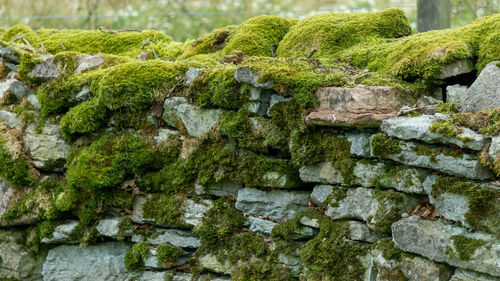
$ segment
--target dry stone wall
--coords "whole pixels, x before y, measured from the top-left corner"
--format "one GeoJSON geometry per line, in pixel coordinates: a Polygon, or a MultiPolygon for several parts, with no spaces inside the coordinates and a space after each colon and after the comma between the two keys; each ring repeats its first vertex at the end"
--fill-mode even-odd
{"type": "MultiPolygon", "coordinates": [[[[194,42],[179,43],[153,31],[108,33],[100,31],[63,31],[33,30],[19,25],[2,34],[0,98],[0,280],[360,280],[373,281],[418,280],[441,281],[500,280],[500,157],[499,68],[496,56],[480,53],[493,61],[483,65],[474,54],[419,61],[410,71],[388,73],[384,67],[343,60],[343,52],[363,52],[365,39],[381,40],[377,52],[406,40],[429,45],[427,58],[448,44],[445,40],[436,45],[424,35],[409,35],[406,17],[398,9],[381,12],[345,18],[341,15],[315,17],[299,22],[268,16],[252,19],[238,27],[226,27],[194,42]],[[349,23],[348,29],[361,35],[329,49],[331,42],[320,37],[318,54],[297,43],[301,31],[309,28],[328,29],[323,22],[349,23]],[[381,20],[372,29],[357,31],[352,26],[376,19],[381,20]],[[269,44],[279,44],[278,57],[266,48],[269,44]],[[30,44],[10,40],[13,35],[23,36],[30,44]],[[234,50],[226,50],[240,41],[247,42],[234,50]],[[258,28],[276,31],[272,36],[258,28]],[[258,44],[268,44],[261,54],[258,44]],[[74,43],[79,35],[84,45],[74,43]],[[299,58],[289,58],[294,49],[299,58]],[[415,71],[421,67],[431,72],[415,71]]],[[[478,22],[463,30],[485,32],[500,20],[495,16],[478,22]]],[[[443,31],[444,37],[455,30],[443,31]]]]}

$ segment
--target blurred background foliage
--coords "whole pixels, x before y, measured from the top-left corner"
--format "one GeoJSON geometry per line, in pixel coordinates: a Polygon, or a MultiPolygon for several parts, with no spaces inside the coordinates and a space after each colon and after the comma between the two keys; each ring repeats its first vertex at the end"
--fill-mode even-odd
{"type": "MultiPolygon", "coordinates": [[[[18,23],[27,24],[33,28],[82,29],[95,29],[102,25],[114,29],[132,28],[137,29],[154,29],[162,31],[180,41],[196,38],[208,33],[215,28],[233,24],[239,24],[248,18],[263,14],[271,14],[300,19],[319,13],[332,12],[342,13],[375,11],[393,7],[403,8],[416,30],[416,0],[262,0],[241,1],[221,0],[0,0],[0,27],[6,28],[18,23]]],[[[452,4],[451,18],[453,27],[465,25],[477,18],[500,12],[500,0],[451,0],[452,4]]]]}

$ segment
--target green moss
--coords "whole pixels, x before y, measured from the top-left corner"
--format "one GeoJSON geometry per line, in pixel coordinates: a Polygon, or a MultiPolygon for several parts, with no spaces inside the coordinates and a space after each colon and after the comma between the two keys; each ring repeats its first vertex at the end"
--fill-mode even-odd
{"type": "Polygon", "coordinates": [[[339,202],[343,201],[347,196],[347,193],[349,189],[344,187],[339,186],[336,186],[332,187],[332,192],[328,197],[326,201],[330,206],[335,208],[338,207],[339,207],[339,202]]]}
{"type": "Polygon", "coordinates": [[[242,109],[237,112],[230,112],[226,113],[226,114],[222,120],[221,125],[221,132],[233,140],[237,140],[244,137],[248,132],[251,128],[251,123],[249,119],[250,112],[246,109],[242,109]]]}
{"type": "Polygon", "coordinates": [[[258,281],[263,280],[282,281],[286,281],[293,280],[290,273],[289,269],[285,265],[281,264],[277,264],[268,260],[257,259],[255,258],[251,258],[244,262],[239,264],[231,274],[231,280],[240,281],[258,281]]]}
{"type": "Polygon", "coordinates": [[[251,129],[241,136],[238,140],[239,147],[250,150],[250,151],[264,154],[275,153],[280,157],[289,157],[288,141],[288,137],[284,131],[273,122],[268,119],[261,117],[253,117],[250,121],[251,129]]]}
{"type": "Polygon", "coordinates": [[[457,150],[446,148],[429,147],[424,145],[415,145],[417,146],[412,146],[411,148],[417,155],[422,156],[428,156],[431,162],[435,162],[437,156],[442,155],[451,157],[456,158],[462,158],[464,154],[465,153],[461,150],[457,150]]]}
{"type": "Polygon", "coordinates": [[[30,173],[28,161],[23,155],[15,156],[11,154],[5,145],[5,142],[1,136],[0,138],[0,176],[16,187],[31,186],[36,182],[35,177],[30,173]]]}
{"type": "Polygon", "coordinates": [[[105,125],[108,112],[107,108],[96,99],[92,99],[70,109],[62,118],[60,122],[60,129],[65,139],[70,141],[73,140],[79,136],[95,132],[100,128],[105,125]]]}
{"type": "MultiPolygon", "coordinates": [[[[38,36],[35,31],[34,31],[29,27],[25,25],[19,24],[11,27],[4,32],[2,36],[2,41],[10,42],[16,38],[20,36],[22,36],[34,47],[39,47],[38,40],[38,36]]],[[[20,40],[15,42],[14,43],[20,44],[24,44],[25,43],[20,40]]]]}
{"type": "Polygon", "coordinates": [[[409,212],[422,198],[416,197],[392,190],[377,190],[377,189],[373,191],[373,197],[378,201],[379,207],[373,217],[368,217],[367,220],[371,222],[370,226],[378,233],[391,234],[391,225],[395,222],[401,219],[401,214],[404,212],[409,212]]]}
{"type": "Polygon", "coordinates": [[[167,243],[158,246],[156,249],[158,259],[162,264],[164,267],[169,268],[173,266],[181,257],[182,256],[184,251],[180,248],[167,243]]]}
{"type": "Polygon", "coordinates": [[[469,261],[474,254],[477,249],[482,246],[486,244],[486,241],[480,239],[476,239],[470,238],[460,235],[455,235],[451,237],[453,242],[453,251],[449,246],[447,249],[447,255],[454,255],[456,254],[459,259],[465,261],[469,261]]]}
{"type": "Polygon", "coordinates": [[[460,133],[463,131],[450,124],[450,122],[442,121],[444,122],[436,122],[432,124],[429,128],[430,131],[436,133],[449,137],[455,137],[460,133]]]}
{"type": "Polygon", "coordinates": [[[144,262],[150,254],[150,248],[148,242],[143,242],[135,243],[132,247],[126,254],[124,258],[124,263],[127,270],[132,271],[143,271],[145,266],[144,262]]]}
{"type": "Polygon", "coordinates": [[[227,200],[221,199],[214,202],[213,207],[207,212],[199,225],[195,228],[194,232],[200,236],[202,245],[215,245],[219,243],[224,243],[235,233],[240,232],[243,225],[246,220],[242,213],[234,207],[234,203],[227,200]]]}
{"type": "Polygon", "coordinates": [[[466,221],[472,228],[480,230],[499,234],[498,225],[489,221],[488,217],[496,218],[496,212],[498,212],[493,199],[500,197],[499,192],[489,188],[481,187],[475,183],[457,178],[451,177],[438,177],[432,187],[431,195],[437,200],[441,200],[441,194],[447,192],[462,195],[467,197],[469,202],[469,208],[465,216],[466,221]]]}
{"type": "Polygon", "coordinates": [[[138,175],[145,171],[154,160],[153,149],[144,139],[136,135],[122,135],[111,132],[107,134],[95,141],[88,147],[86,147],[77,152],[68,160],[66,177],[69,184],[90,190],[93,190],[112,187],[120,183],[125,179],[133,175],[138,175]]]}
{"type": "Polygon", "coordinates": [[[456,102],[448,103],[439,102],[437,105],[438,108],[437,108],[436,112],[446,114],[450,114],[457,113],[458,111],[456,107],[456,102]]]}
{"type": "Polygon", "coordinates": [[[248,56],[271,56],[271,45],[273,45],[275,50],[276,50],[281,40],[287,33],[289,29],[297,21],[274,16],[265,15],[252,18],[242,23],[235,31],[230,34],[228,41],[222,52],[225,54],[231,54],[235,51],[241,51],[248,56]]]}
{"type": "Polygon", "coordinates": [[[403,11],[399,9],[389,9],[380,12],[356,14],[322,14],[313,16],[301,21],[290,29],[280,44],[278,50],[278,55],[286,57],[299,56],[306,56],[316,47],[318,56],[330,56],[357,44],[368,41],[374,38],[395,38],[408,35],[412,32],[408,20],[403,11]]]}
{"type": "Polygon", "coordinates": [[[52,238],[53,232],[58,224],[60,224],[56,222],[47,220],[49,221],[44,221],[39,223],[35,226],[30,228],[27,235],[26,244],[32,251],[37,252],[41,249],[41,240],[44,238],[52,238]]]}
{"type": "Polygon", "coordinates": [[[300,133],[296,131],[291,135],[291,146],[290,150],[293,162],[300,166],[305,165],[309,165],[325,161],[335,161],[348,159],[350,156],[350,151],[351,143],[344,137],[338,136],[338,134],[326,131],[318,131],[306,133],[300,133]]]}
{"type": "Polygon", "coordinates": [[[374,136],[373,137],[371,141],[372,151],[373,155],[384,158],[385,157],[389,155],[396,154],[400,153],[402,150],[399,141],[397,140],[392,139],[384,135],[378,134],[374,136]]]}
{"type": "Polygon", "coordinates": [[[189,228],[189,225],[186,224],[182,218],[183,211],[182,206],[184,205],[186,198],[181,195],[170,196],[165,194],[154,194],[151,199],[146,202],[143,207],[144,216],[150,218],[154,219],[155,223],[172,227],[189,228]]]}
{"type": "Polygon", "coordinates": [[[480,70],[494,58],[498,47],[494,44],[498,27],[498,15],[480,18],[467,26],[458,28],[433,31],[417,34],[396,40],[390,40],[380,39],[353,47],[341,54],[343,59],[359,67],[365,67],[373,71],[386,72],[405,79],[421,78],[426,79],[438,79],[445,65],[461,60],[468,59],[473,60],[476,56],[481,55],[476,64],[476,69],[480,70]]]}
{"type": "Polygon", "coordinates": [[[216,29],[209,34],[201,38],[190,43],[190,46],[188,45],[182,54],[177,59],[184,59],[195,56],[200,54],[204,54],[213,53],[217,51],[222,50],[225,46],[229,35],[238,27],[234,26],[227,26],[222,28],[216,29]]]}

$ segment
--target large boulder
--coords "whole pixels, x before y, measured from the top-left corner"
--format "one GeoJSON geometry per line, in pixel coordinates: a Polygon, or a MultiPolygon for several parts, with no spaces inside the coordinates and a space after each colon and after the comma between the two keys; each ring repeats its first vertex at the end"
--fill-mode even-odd
{"type": "Polygon", "coordinates": [[[469,88],[465,95],[462,99],[459,107],[462,112],[473,112],[500,107],[500,89],[498,86],[500,79],[500,67],[498,67],[499,61],[495,61],[488,64],[481,72],[474,83],[469,88]]]}
{"type": "Polygon", "coordinates": [[[68,155],[70,146],[62,139],[59,127],[54,124],[47,123],[41,130],[41,132],[37,132],[36,128],[36,124],[32,124],[27,127],[24,137],[24,142],[28,149],[34,165],[37,168],[48,171],[62,171],[68,155]]]}
{"type": "Polygon", "coordinates": [[[359,85],[353,88],[333,87],[328,87],[320,88],[316,91],[316,95],[319,101],[319,106],[306,117],[306,122],[317,125],[334,126],[375,127],[380,126],[381,121],[396,116],[401,107],[411,105],[414,101],[408,98],[404,99],[396,89],[385,86],[369,86],[359,85]]]}
{"type": "Polygon", "coordinates": [[[437,262],[444,262],[453,266],[485,273],[496,276],[500,276],[500,241],[493,235],[479,232],[471,233],[467,229],[451,225],[447,225],[440,221],[436,221],[424,220],[416,216],[414,216],[400,220],[392,225],[393,240],[398,248],[404,251],[421,255],[437,262]]]}

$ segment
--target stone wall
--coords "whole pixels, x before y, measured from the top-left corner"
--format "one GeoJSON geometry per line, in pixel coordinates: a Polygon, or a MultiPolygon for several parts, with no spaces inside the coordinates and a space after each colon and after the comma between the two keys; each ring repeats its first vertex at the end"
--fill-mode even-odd
{"type": "Polygon", "coordinates": [[[0,134],[0,280],[365,280],[369,281],[418,280],[441,281],[500,280],[500,125],[499,100],[500,69],[494,61],[478,72],[471,57],[443,64],[434,80],[398,80],[336,62],[330,71],[322,60],[268,58],[271,74],[288,73],[277,78],[254,65],[241,64],[238,52],[213,65],[203,56],[194,61],[169,62],[158,59],[145,60],[151,53],[143,53],[134,60],[124,55],[87,54],[60,38],[68,52],[49,52],[40,56],[42,45],[34,53],[27,45],[3,44],[0,50],[0,134]],[[366,76],[381,79],[378,83],[357,83],[366,76]],[[305,83],[333,70],[319,84],[305,83]],[[299,71],[305,77],[295,77],[298,64],[314,65],[299,71]]]}

